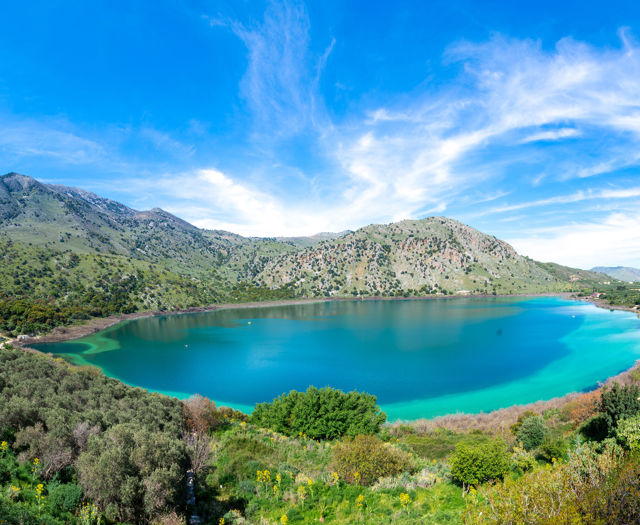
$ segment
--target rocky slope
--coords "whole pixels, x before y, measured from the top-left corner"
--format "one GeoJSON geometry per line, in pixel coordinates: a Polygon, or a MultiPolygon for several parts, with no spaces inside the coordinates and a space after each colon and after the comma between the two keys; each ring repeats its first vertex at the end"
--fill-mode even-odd
{"type": "Polygon", "coordinates": [[[308,295],[383,295],[443,293],[504,293],[531,292],[566,289],[568,281],[553,274],[537,263],[516,253],[509,244],[446,217],[431,217],[423,220],[409,220],[387,225],[370,225],[335,240],[322,242],[315,246],[297,252],[276,257],[252,277],[258,282],[267,286],[288,283],[300,288],[308,295]]]}
{"type": "MultiPolygon", "coordinates": [[[[226,231],[202,230],[158,208],[147,211],[139,211],[80,189],[41,183],[28,176],[12,173],[0,177],[0,242],[11,243],[13,251],[20,247],[27,267],[31,251],[37,248],[39,260],[52,259],[26,275],[32,285],[43,271],[54,281],[57,271],[67,274],[69,285],[58,290],[58,296],[67,293],[74,280],[81,279],[88,287],[96,275],[103,281],[129,279],[148,268],[150,281],[167,272],[173,276],[169,281],[182,285],[165,284],[160,294],[149,284],[141,307],[153,307],[155,295],[178,294],[186,279],[204,297],[224,297],[219,291],[235,286],[278,289],[284,286],[295,296],[404,295],[474,293],[518,293],[566,290],[604,277],[552,264],[543,265],[519,255],[507,243],[450,219],[437,217],[385,225],[371,225],[353,232],[323,233],[308,237],[284,238],[246,238],[226,231]],[[85,270],[75,270],[64,262],[71,254],[93,258],[74,263],[85,270]],[[121,267],[119,276],[108,272],[121,267]]],[[[0,271],[0,293],[16,296],[25,282],[25,273],[12,266],[10,279],[0,271]]],[[[171,308],[171,301],[156,303],[171,308]]],[[[46,295],[47,286],[38,288],[46,295]]]]}

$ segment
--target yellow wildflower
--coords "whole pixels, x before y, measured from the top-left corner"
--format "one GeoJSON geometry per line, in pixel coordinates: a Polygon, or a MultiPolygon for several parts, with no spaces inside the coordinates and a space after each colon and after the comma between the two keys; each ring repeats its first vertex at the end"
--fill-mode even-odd
{"type": "Polygon", "coordinates": [[[364,498],[363,494],[359,494],[356,499],[356,502],[358,509],[362,509],[364,500],[364,498]]]}
{"type": "Polygon", "coordinates": [[[403,508],[406,510],[408,509],[408,505],[411,503],[411,499],[408,493],[401,493],[400,496],[400,502],[403,508]]]}
{"type": "Polygon", "coordinates": [[[280,521],[281,525],[288,525],[288,518],[286,514],[284,514],[280,517],[280,521]]]}

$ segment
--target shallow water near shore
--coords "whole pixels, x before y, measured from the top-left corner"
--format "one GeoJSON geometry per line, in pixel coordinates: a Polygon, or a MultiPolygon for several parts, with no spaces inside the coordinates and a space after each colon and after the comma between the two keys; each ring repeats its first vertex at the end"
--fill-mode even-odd
{"type": "Polygon", "coordinates": [[[494,298],[457,298],[442,300],[342,301],[220,310],[209,312],[135,319],[74,341],[31,345],[42,351],[57,354],[76,364],[92,364],[125,383],[185,398],[196,392],[222,403],[248,412],[256,402],[268,401],[290,389],[304,390],[310,385],[365,391],[374,394],[391,420],[424,418],[458,412],[473,413],[537,401],[592,388],[605,379],[631,367],[640,356],[640,320],[634,313],[604,310],[587,303],[552,297],[498,297],[494,298]]]}

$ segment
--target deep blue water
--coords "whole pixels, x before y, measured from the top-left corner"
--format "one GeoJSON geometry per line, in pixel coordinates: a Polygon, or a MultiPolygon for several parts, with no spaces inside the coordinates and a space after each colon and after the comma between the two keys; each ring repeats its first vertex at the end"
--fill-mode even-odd
{"type": "Polygon", "coordinates": [[[514,298],[457,298],[444,300],[342,301],[286,306],[220,310],[212,312],[154,317],[125,322],[77,341],[35,345],[41,350],[59,354],[74,362],[99,366],[106,374],[130,384],[182,396],[199,393],[226,404],[247,410],[256,402],[267,401],[288,390],[329,385],[347,391],[355,389],[375,394],[392,419],[427,417],[446,413],[484,411],[519,403],[531,402],[595,386],[598,382],[631,366],[640,356],[640,321],[635,314],[598,309],[589,304],[552,297],[514,298]]]}

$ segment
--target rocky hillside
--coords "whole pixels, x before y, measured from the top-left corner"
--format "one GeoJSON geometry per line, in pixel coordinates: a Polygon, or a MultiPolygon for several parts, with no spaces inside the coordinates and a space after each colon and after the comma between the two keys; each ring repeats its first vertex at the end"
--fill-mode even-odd
{"type": "Polygon", "coordinates": [[[492,236],[487,235],[456,221],[442,217],[432,217],[422,220],[409,220],[387,225],[371,225],[331,241],[326,241],[292,254],[284,254],[273,259],[261,270],[251,277],[261,284],[273,286],[279,283],[287,283],[304,290],[305,295],[422,295],[432,293],[501,293],[534,292],[567,289],[568,279],[562,279],[534,261],[518,255],[510,245],[492,236]]]}
{"type": "MultiPolygon", "coordinates": [[[[606,279],[602,274],[577,270],[550,263],[542,264],[521,256],[507,243],[450,219],[439,217],[381,225],[371,225],[353,232],[289,238],[248,238],[225,231],[200,229],[158,208],[142,212],[80,189],[41,183],[27,176],[13,173],[0,177],[0,301],[36,300],[65,309],[59,316],[105,315],[113,312],[155,309],[170,310],[219,302],[327,296],[525,293],[587,289],[606,279]]],[[[39,312],[38,317],[48,324],[52,315],[39,312]]],[[[25,313],[31,306],[22,306],[25,313]]]]}

